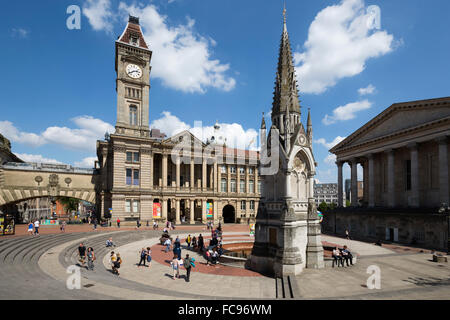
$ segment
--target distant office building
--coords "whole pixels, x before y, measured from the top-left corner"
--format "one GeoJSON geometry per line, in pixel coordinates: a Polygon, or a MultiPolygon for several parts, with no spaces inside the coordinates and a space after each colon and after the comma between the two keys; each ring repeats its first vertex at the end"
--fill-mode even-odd
{"type": "Polygon", "coordinates": [[[314,184],[314,195],[316,203],[317,206],[324,202],[328,204],[332,204],[333,203],[337,205],[338,201],[338,194],[337,183],[329,183],[327,184],[314,184]]]}

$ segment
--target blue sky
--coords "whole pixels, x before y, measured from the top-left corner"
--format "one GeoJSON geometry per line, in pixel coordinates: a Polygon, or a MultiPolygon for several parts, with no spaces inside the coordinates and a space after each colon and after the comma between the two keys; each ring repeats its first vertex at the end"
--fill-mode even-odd
{"type": "MultiPolygon", "coordinates": [[[[95,154],[95,141],[115,125],[116,105],[114,58],[114,42],[124,29],[128,13],[139,15],[147,42],[153,52],[150,99],[150,123],[169,134],[194,127],[194,121],[202,121],[207,133],[218,119],[229,142],[239,136],[239,146],[251,146],[261,122],[261,112],[270,112],[282,23],[283,0],[231,0],[223,1],[189,0],[119,1],[114,0],[18,1],[3,3],[0,15],[0,56],[2,75],[0,79],[0,132],[12,141],[13,151],[26,160],[55,161],[89,167],[95,154]],[[68,5],[77,5],[82,9],[81,30],[69,30],[66,26],[68,5]]],[[[299,1],[287,0],[287,24],[296,65],[304,123],[306,119],[307,108],[311,108],[314,134],[314,153],[318,164],[317,177],[320,182],[336,182],[336,172],[333,157],[329,155],[328,149],[395,102],[449,96],[450,21],[447,16],[450,11],[450,2],[446,0],[387,0],[299,1]],[[367,24],[370,4],[380,7],[382,25],[367,24]]]]}

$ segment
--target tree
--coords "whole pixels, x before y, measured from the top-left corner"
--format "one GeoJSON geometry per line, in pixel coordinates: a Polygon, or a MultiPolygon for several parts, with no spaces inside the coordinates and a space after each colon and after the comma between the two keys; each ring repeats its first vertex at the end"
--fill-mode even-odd
{"type": "Polygon", "coordinates": [[[66,197],[60,197],[56,200],[58,201],[62,204],[67,214],[78,209],[78,205],[80,202],[80,200],[78,199],[66,197]]]}
{"type": "Polygon", "coordinates": [[[320,203],[318,208],[320,212],[321,211],[323,213],[327,211],[328,207],[327,203],[323,201],[324,202],[320,203]]]}
{"type": "Polygon", "coordinates": [[[346,207],[350,207],[351,206],[351,202],[348,200],[346,200],[346,207]]]}

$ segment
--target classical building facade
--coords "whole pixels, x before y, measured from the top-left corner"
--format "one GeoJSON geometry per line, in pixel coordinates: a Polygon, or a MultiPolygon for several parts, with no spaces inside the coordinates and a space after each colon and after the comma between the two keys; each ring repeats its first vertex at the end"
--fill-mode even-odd
{"type": "Polygon", "coordinates": [[[292,57],[290,43],[286,25],[286,17],[284,11],[284,21],[280,47],[271,117],[272,123],[266,142],[266,125],[263,117],[261,128],[261,172],[262,186],[261,201],[256,219],[255,240],[250,259],[248,261],[248,267],[261,273],[272,274],[279,277],[289,275],[297,275],[305,268],[320,268],[324,266],[322,244],[320,238],[320,228],[315,203],[313,189],[316,163],[312,151],[312,123],[309,111],[305,129],[301,121],[301,111],[294,65],[292,57]]]}
{"type": "Polygon", "coordinates": [[[346,161],[351,167],[351,202],[353,206],[357,206],[357,163],[363,167],[363,202],[370,207],[380,206],[385,207],[438,207],[444,204],[449,205],[449,186],[448,137],[450,133],[450,98],[435,99],[398,103],[394,104],[366,124],[330,150],[337,157],[338,175],[339,204],[342,205],[342,166],[346,161]]]}
{"type": "Polygon", "coordinates": [[[441,248],[447,245],[446,240],[448,236],[448,224],[442,213],[448,210],[450,200],[449,187],[449,167],[450,105],[450,97],[398,103],[392,105],[330,150],[337,157],[338,175],[338,202],[341,207],[343,203],[342,180],[342,165],[347,162],[351,167],[351,205],[355,208],[336,216],[334,221],[325,222],[335,224],[334,229],[343,229],[346,225],[356,233],[376,238],[408,243],[423,243],[435,248],[441,248]],[[363,167],[363,198],[361,202],[362,208],[356,210],[358,205],[357,193],[357,163],[363,167]]]}
{"type": "MultiPolygon", "coordinates": [[[[251,151],[228,148],[222,144],[216,144],[213,139],[206,144],[187,131],[168,138],[158,130],[149,128],[149,111],[150,65],[152,53],[146,43],[137,18],[131,16],[123,33],[116,42],[117,104],[117,120],[115,133],[106,136],[104,141],[97,141],[98,170],[101,177],[97,202],[101,204],[100,210],[103,217],[110,217],[115,221],[118,217],[125,223],[134,223],[138,219],[142,222],[154,220],[193,223],[206,221],[247,223],[255,219],[260,196],[259,185],[259,175],[257,169],[259,154],[251,151]]],[[[158,128],[163,132],[165,128],[158,128]]]]}

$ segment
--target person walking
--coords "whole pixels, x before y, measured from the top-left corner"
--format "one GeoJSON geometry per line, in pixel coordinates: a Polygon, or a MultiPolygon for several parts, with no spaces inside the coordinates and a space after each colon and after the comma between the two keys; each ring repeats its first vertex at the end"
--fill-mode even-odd
{"type": "Polygon", "coordinates": [[[118,229],[119,227],[120,229],[120,219],[119,217],[116,221],[118,229]]]}
{"type": "Polygon", "coordinates": [[[64,221],[62,221],[60,228],[61,232],[63,232],[64,234],[65,230],[66,222],[64,221]]]}
{"type": "Polygon", "coordinates": [[[149,247],[147,247],[147,258],[148,266],[150,269],[151,265],[152,258],[151,255],[151,248],[149,247]]]}
{"type": "Polygon", "coordinates": [[[120,275],[119,270],[121,266],[122,262],[122,260],[120,256],[120,253],[117,253],[116,257],[115,267],[117,271],[117,275],[119,276],[120,275]]]}
{"type": "Polygon", "coordinates": [[[140,267],[142,262],[143,262],[143,266],[146,267],[146,265],[147,251],[146,252],[145,248],[142,248],[140,252],[140,260],[138,266],[139,267],[140,267]]]}
{"type": "Polygon", "coordinates": [[[115,264],[117,260],[117,257],[115,253],[113,252],[115,251],[111,251],[110,258],[110,263],[112,271],[113,274],[117,274],[118,270],[116,268],[115,264]]]}
{"type": "Polygon", "coordinates": [[[179,242],[175,242],[173,250],[174,255],[176,255],[180,261],[181,257],[181,246],[179,242]]]}
{"type": "Polygon", "coordinates": [[[170,238],[167,238],[164,243],[164,245],[166,245],[165,253],[166,251],[166,253],[169,252],[171,246],[171,242],[170,238]]]}
{"type": "Polygon", "coordinates": [[[192,241],[191,237],[190,233],[186,239],[187,247],[190,248],[191,241],[192,241]]]}
{"type": "Polygon", "coordinates": [[[186,270],[186,282],[190,282],[190,275],[192,267],[192,263],[193,263],[192,259],[188,256],[190,255],[188,253],[183,261],[183,264],[186,270]]]}
{"type": "Polygon", "coordinates": [[[39,230],[40,224],[39,220],[36,220],[34,223],[34,229],[35,229],[34,233],[35,235],[39,235],[39,230]]]}
{"type": "Polygon", "coordinates": [[[94,270],[94,262],[96,259],[94,252],[94,249],[91,247],[89,247],[87,251],[88,266],[88,270],[94,270]]]}
{"type": "Polygon", "coordinates": [[[138,218],[136,221],[137,226],[136,224],[136,229],[139,229],[141,225],[140,222],[140,221],[138,218]]]}
{"type": "Polygon", "coordinates": [[[194,236],[192,239],[192,244],[193,250],[196,250],[197,248],[197,238],[194,236]]]}
{"type": "Polygon", "coordinates": [[[175,277],[179,278],[179,266],[180,266],[178,258],[175,254],[173,257],[173,261],[172,259],[171,264],[173,271],[173,280],[175,280],[175,277]]]}
{"type": "Polygon", "coordinates": [[[28,230],[27,230],[29,234],[29,235],[33,235],[33,230],[34,232],[33,228],[34,226],[33,222],[30,222],[28,225],[28,230]]]}
{"type": "Polygon", "coordinates": [[[86,256],[86,248],[83,243],[80,243],[79,248],[78,246],[79,256],[80,257],[79,261],[83,267],[85,262],[86,256]]]}
{"type": "Polygon", "coordinates": [[[201,252],[202,254],[204,245],[204,240],[202,234],[200,234],[198,238],[198,244],[199,252],[201,252]]]}
{"type": "Polygon", "coordinates": [[[94,228],[93,226],[94,230],[97,230],[97,220],[98,219],[94,218],[94,224],[93,222],[94,226],[94,228]]]}

